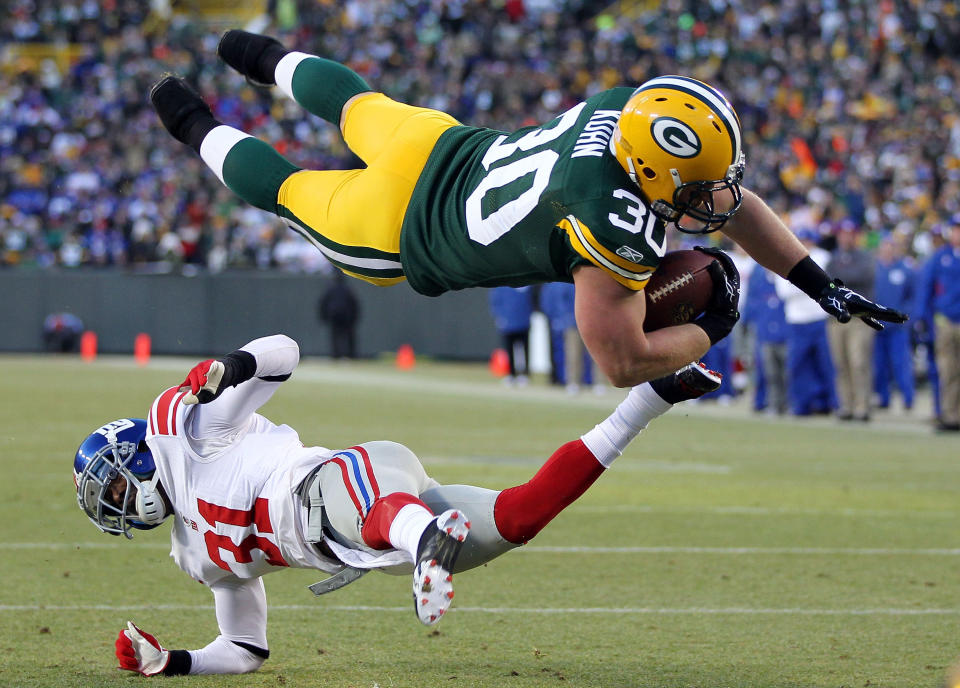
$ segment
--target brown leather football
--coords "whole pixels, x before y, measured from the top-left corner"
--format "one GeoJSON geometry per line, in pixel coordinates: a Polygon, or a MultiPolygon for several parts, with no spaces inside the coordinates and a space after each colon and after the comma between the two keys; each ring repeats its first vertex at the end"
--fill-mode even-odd
{"type": "Polygon", "coordinates": [[[712,256],[697,250],[677,250],[665,255],[645,288],[646,300],[646,314],[643,328],[647,332],[670,326],[682,324],[691,321],[703,313],[710,301],[715,286],[707,267],[716,259],[712,256]]]}

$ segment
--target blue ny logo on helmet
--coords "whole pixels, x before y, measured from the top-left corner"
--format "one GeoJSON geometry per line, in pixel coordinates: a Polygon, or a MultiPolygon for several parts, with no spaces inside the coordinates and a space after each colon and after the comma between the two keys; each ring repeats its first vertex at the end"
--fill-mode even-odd
{"type": "Polygon", "coordinates": [[[113,421],[95,430],[79,446],[74,459],[74,477],[79,506],[102,532],[131,537],[130,528],[151,529],[160,524],[167,515],[166,503],[158,488],[155,461],[145,442],[147,427],[146,420],[125,418],[113,421]],[[123,492],[119,498],[121,484],[123,492]]]}

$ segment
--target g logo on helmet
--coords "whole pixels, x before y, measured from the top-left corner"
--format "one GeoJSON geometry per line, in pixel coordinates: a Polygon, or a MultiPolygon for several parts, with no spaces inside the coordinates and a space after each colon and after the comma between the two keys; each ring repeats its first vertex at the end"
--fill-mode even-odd
{"type": "Polygon", "coordinates": [[[682,158],[693,158],[701,152],[702,146],[699,138],[694,130],[678,119],[664,116],[656,119],[651,125],[651,133],[654,140],[663,150],[674,156],[682,158]]]}

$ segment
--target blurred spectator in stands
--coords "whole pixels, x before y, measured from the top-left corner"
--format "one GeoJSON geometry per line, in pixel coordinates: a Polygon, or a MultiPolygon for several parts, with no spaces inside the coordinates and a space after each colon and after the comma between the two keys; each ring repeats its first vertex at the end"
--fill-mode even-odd
{"type": "MultiPolygon", "coordinates": [[[[835,370],[838,405],[837,416],[840,420],[868,421],[870,417],[870,406],[872,390],[872,353],[874,330],[855,322],[856,327],[833,327],[841,323],[832,319],[827,326],[831,355],[835,370]]],[[[834,234],[836,245],[825,268],[834,277],[842,280],[846,286],[870,299],[874,299],[874,283],[875,261],[872,255],[861,247],[862,234],[859,227],[853,220],[845,219],[838,224],[834,234]]]]}
{"type": "Polygon", "coordinates": [[[79,351],[80,339],[84,329],[83,321],[73,313],[65,312],[58,312],[47,315],[44,320],[42,333],[45,350],[49,352],[64,353],[79,351]]]}
{"type": "Polygon", "coordinates": [[[743,303],[741,321],[748,324],[754,340],[754,393],[753,408],[757,411],[765,410],[772,415],[782,415],[788,411],[787,327],[783,302],[777,294],[775,284],[775,274],[757,265],[750,274],[746,299],[743,303]]]}
{"type": "Polygon", "coordinates": [[[575,319],[575,289],[573,283],[561,282],[542,284],[540,292],[540,305],[550,324],[552,341],[555,333],[561,349],[558,356],[552,356],[562,368],[559,378],[564,385],[568,393],[574,394],[579,392],[584,385],[593,385],[595,392],[602,392],[605,386],[603,380],[596,377],[602,374],[594,365],[580,335],[575,319]]]}
{"type": "Polygon", "coordinates": [[[565,385],[567,379],[565,349],[565,333],[570,327],[577,328],[571,302],[573,298],[571,294],[573,284],[559,282],[540,284],[539,293],[539,308],[547,318],[550,332],[551,366],[551,384],[565,385]]]}
{"type": "MultiPolygon", "coordinates": [[[[787,326],[787,359],[788,397],[791,411],[794,415],[803,416],[828,413],[836,408],[836,397],[834,385],[834,369],[830,354],[826,324],[827,314],[802,292],[786,280],[778,276],[775,282],[776,293],[784,305],[784,315],[787,326]]],[[[829,260],[829,254],[817,246],[818,235],[813,229],[802,229],[796,232],[798,238],[808,250],[813,260],[823,268],[829,260]]]]}
{"type": "MultiPolygon", "coordinates": [[[[879,408],[885,409],[889,407],[891,398],[890,385],[891,380],[895,381],[902,396],[904,409],[912,409],[914,400],[914,383],[913,358],[910,343],[910,322],[902,324],[885,324],[885,329],[874,334],[873,366],[874,390],[879,408]]],[[[903,242],[891,233],[881,238],[876,257],[874,297],[908,314],[914,309],[914,293],[915,269],[912,261],[903,255],[903,242]]]]}
{"type": "Polygon", "coordinates": [[[927,322],[933,321],[937,369],[939,376],[940,415],[937,426],[940,431],[960,432],[960,215],[955,215],[950,218],[947,243],[933,254],[922,267],[918,285],[916,310],[919,320],[927,322]]]}
{"type": "Polygon", "coordinates": [[[359,301],[344,275],[338,270],[333,272],[329,278],[329,284],[317,304],[318,319],[329,327],[331,356],[338,359],[343,358],[353,359],[357,357],[356,340],[356,328],[360,315],[360,306],[359,301]]]}
{"type": "MultiPolygon", "coordinates": [[[[548,119],[605,87],[638,84],[657,74],[683,73],[715,84],[728,95],[743,120],[749,186],[799,227],[814,226],[841,210],[857,223],[880,231],[910,223],[920,255],[934,219],[960,211],[960,120],[954,102],[960,83],[960,19],[947,0],[921,2],[724,0],[642,3],[625,14],[585,0],[514,0],[494,3],[358,0],[343,3],[283,0],[268,15],[287,45],[342,60],[400,101],[440,108],[468,124],[509,129],[548,119]],[[800,210],[817,218],[802,222],[800,210]]],[[[176,146],[157,124],[145,95],[155,75],[165,69],[182,73],[214,99],[218,117],[272,142],[297,164],[316,169],[355,166],[336,129],[302,117],[297,107],[252,90],[214,60],[218,32],[178,10],[188,2],[122,0],[106,3],[51,0],[9,0],[0,17],[0,218],[10,207],[35,224],[0,222],[3,265],[38,266],[90,264],[105,254],[60,250],[71,234],[86,248],[98,205],[127,213],[113,228],[125,237],[126,266],[137,269],[178,252],[161,242],[172,227],[181,240],[182,260],[221,267],[224,249],[227,267],[273,267],[282,231],[248,233],[249,227],[228,209],[225,237],[211,238],[211,225],[192,223],[202,236],[179,233],[190,201],[206,193],[212,214],[221,214],[219,183],[174,151],[176,146]],[[136,226],[140,217],[152,222],[152,232],[136,226]],[[217,244],[219,256],[203,255],[217,244]]],[[[260,227],[273,221],[258,210],[260,227]]]]}
{"type": "Polygon", "coordinates": [[[529,378],[528,362],[529,358],[529,335],[532,310],[532,288],[528,286],[514,288],[510,287],[499,287],[489,290],[489,303],[496,327],[502,338],[503,346],[508,355],[509,371],[508,384],[527,385],[529,378]]]}
{"type": "Polygon", "coordinates": [[[938,424],[941,419],[939,377],[936,364],[936,349],[934,339],[934,326],[932,310],[924,313],[919,301],[919,291],[922,265],[927,258],[945,245],[944,235],[949,231],[945,223],[934,223],[928,231],[915,235],[913,243],[915,247],[919,244],[926,246],[925,250],[916,252],[923,257],[915,272],[915,301],[913,305],[911,339],[915,352],[915,367],[918,373],[917,380],[921,385],[925,382],[929,384],[933,403],[933,423],[938,424]]]}

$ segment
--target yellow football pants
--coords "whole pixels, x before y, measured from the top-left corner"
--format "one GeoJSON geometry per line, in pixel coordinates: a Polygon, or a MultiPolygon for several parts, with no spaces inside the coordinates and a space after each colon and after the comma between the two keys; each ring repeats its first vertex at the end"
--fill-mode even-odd
{"type": "Polygon", "coordinates": [[[398,103],[381,93],[366,93],[356,97],[347,107],[343,119],[342,131],[348,147],[367,164],[364,170],[301,170],[290,175],[280,187],[277,198],[281,213],[296,224],[296,228],[338,267],[349,275],[380,285],[394,284],[404,279],[399,256],[399,241],[402,222],[416,183],[441,133],[460,123],[447,113],[398,103]]]}

